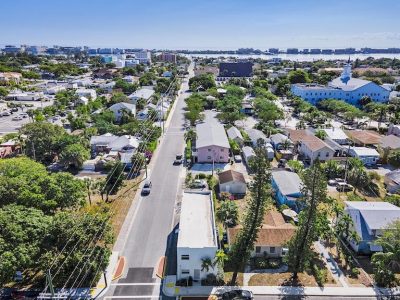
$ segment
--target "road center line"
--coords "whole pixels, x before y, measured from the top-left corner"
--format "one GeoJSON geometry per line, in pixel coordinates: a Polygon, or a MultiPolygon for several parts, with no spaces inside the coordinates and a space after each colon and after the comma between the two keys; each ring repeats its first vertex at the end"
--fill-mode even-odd
{"type": "Polygon", "coordinates": [[[112,283],[111,286],[159,286],[162,284],[160,283],[112,283]]]}

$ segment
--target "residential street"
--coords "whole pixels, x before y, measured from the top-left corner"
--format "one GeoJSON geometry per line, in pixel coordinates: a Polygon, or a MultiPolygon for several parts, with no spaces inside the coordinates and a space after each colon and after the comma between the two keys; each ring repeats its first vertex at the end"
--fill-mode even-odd
{"type": "MultiPolygon", "coordinates": [[[[112,283],[111,288],[103,299],[118,299],[120,295],[124,298],[148,298],[152,297],[158,298],[160,294],[160,279],[155,277],[155,271],[159,259],[166,254],[168,236],[173,231],[174,221],[175,202],[180,191],[181,179],[184,166],[173,166],[175,155],[184,151],[184,130],[182,126],[184,122],[183,108],[185,104],[184,98],[188,96],[188,84],[186,78],[182,85],[182,93],[178,96],[175,110],[172,116],[170,124],[160,145],[153,165],[149,167],[150,179],[153,185],[150,195],[142,197],[139,201],[128,235],[124,249],[120,255],[126,257],[127,264],[125,267],[124,276],[117,281],[112,283]]],[[[189,67],[190,76],[194,67],[189,67]]]]}

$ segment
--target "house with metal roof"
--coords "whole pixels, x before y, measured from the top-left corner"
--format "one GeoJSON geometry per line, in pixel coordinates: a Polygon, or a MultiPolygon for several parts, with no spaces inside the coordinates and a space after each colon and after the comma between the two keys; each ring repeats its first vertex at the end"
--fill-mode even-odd
{"type": "Polygon", "coordinates": [[[398,193],[400,192],[400,169],[398,169],[393,171],[392,171],[385,174],[384,178],[384,182],[386,189],[388,192],[393,194],[398,193]]]}
{"type": "Polygon", "coordinates": [[[344,145],[348,143],[349,141],[349,139],[345,132],[340,128],[326,128],[322,130],[326,133],[326,134],[328,138],[340,145],[344,145]]]}
{"type": "Polygon", "coordinates": [[[303,196],[301,190],[303,185],[302,181],[297,173],[292,172],[284,170],[277,170],[272,172],[271,177],[271,183],[274,194],[276,201],[279,206],[284,204],[288,206],[298,212],[301,208],[301,204],[298,203],[299,198],[303,196]]]}
{"type": "Polygon", "coordinates": [[[125,112],[126,113],[130,115],[135,116],[136,112],[136,105],[134,104],[122,102],[121,102],[114,104],[107,109],[111,110],[114,114],[115,118],[116,121],[120,121],[125,112]]]}
{"type": "Polygon", "coordinates": [[[244,139],[240,131],[234,126],[231,126],[227,131],[227,132],[229,139],[234,140],[236,142],[240,145],[242,145],[244,141],[244,139]]]}
{"type": "Polygon", "coordinates": [[[193,156],[197,159],[197,162],[202,163],[225,163],[229,162],[229,154],[230,147],[228,139],[224,128],[221,124],[217,123],[204,123],[196,125],[196,151],[193,152],[193,156]]]}
{"type": "Polygon", "coordinates": [[[386,202],[349,201],[345,201],[345,206],[344,213],[350,216],[353,221],[353,225],[351,229],[360,237],[358,242],[348,238],[349,243],[354,250],[354,251],[367,254],[373,252],[382,251],[382,247],[375,243],[376,239],[381,236],[391,223],[400,219],[400,208],[390,203],[386,202]]]}
{"type": "Polygon", "coordinates": [[[262,131],[255,129],[246,129],[246,132],[250,139],[254,147],[257,146],[257,143],[259,139],[263,140],[265,144],[270,143],[271,143],[271,140],[268,138],[266,136],[262,131]]]}
{"type": "Polygon", "coordinates": [[[136,104],[139,99],[143,99],[147,101],[145,102],[149,101],[155,92],[153,89],[147,88],[140,88],[130,95],[128,97],[133,104],[136,104]]]}
{"type": "Polygon", "coordinates": [[[316,160],[323,161],[327,161],[333,158],[335,151],[334,149],[322,140],[317,137],[313,135],[309,135],[300,142],[298,149],[299,153],[303,155],[307,161],[309,161],[312,165],[316,160]]]}
{"type": "Polygon", "coordinates": [[[250,160],[256,156],[255,152],[253,148],[249,146],[244,146],[242,149],[242,151],[243,157],[247,165],[249,166],[250,160]]]}
{"type": "Polygon", "coordinates": [[[349,155],[353,157],[359,158],[364,164],[364,165],[371,166],[376,164],[380,157],[380,156],[379,152],[372,148],[362,147],[351,147],[348,151],[349,155]]]}
{"type": "Polygon", "coordinates": [[[279,150],[285,148],[282,146],[286,143],[291,147],[293,147],[293,144],[291,140],[285,135],[280,133],[277,133],[270,136],[271,144],[274,148],[275,150],[279,150]]]}
{"type": "Polygon", "coordinates": [[[292,84],[291,89],[292,93],[315,105],[318,101],[326,99],[339,99],[354,105],[359,105],[358,102],[363,96],[367,96],[376,102],[387,102],[389,99],[390,91],[387,89],[371,81],[361,79],[352,77],[350,60],[344,67],[340,77],[334,79],[325,86],[323,85],[304,83],[292,84]]]}

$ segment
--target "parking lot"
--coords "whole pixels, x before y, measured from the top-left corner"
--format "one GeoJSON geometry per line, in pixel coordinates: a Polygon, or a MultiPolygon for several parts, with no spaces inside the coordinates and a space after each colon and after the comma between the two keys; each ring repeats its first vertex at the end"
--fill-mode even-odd
{"type": "MultiPolygon", "coordinates": [[[[12,112],[14,113],[9,116],[0,116],[0,135],[4,135],[8,133],[18,132],[19,129],[25,124],[30,122],[30,121],[29,117],[23,118],[20,120],[13,120],[14,117],[19,115],[20,114],[24,112],[19,108],[17,112],[12,112]]],[[[26,110],[25,108],[24,113],[26,110]]]]}

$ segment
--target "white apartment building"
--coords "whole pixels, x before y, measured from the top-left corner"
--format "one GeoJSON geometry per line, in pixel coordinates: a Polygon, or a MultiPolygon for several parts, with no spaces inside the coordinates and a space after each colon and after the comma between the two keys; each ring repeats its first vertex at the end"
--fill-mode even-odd
{"type": "Polygon", "coordinates": [[[199,282],[203,278],[210,273],[217,274],[217,268],[207,270],[202,270],[202,259],[207,258],[213,260],[218,249],[215,222],[214,218],[212,197],[209,192],[204,193],[184,192],[182,200],[181,209],[177,250],[177,279],[185,279],[191,276],[195,282],[199,282]]]}

